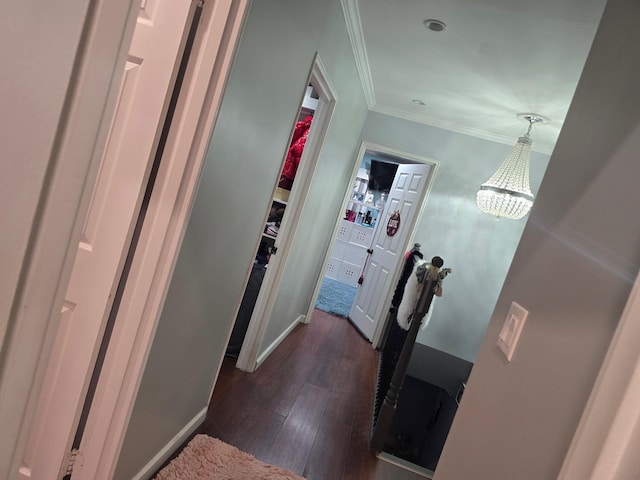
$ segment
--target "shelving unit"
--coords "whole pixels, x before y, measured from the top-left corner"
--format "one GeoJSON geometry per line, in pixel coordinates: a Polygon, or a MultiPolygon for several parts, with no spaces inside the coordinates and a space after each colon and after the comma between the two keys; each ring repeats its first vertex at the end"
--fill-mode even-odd
{"type": "Polygon", "coordinates": [[[344,219],[341,221],[331,254],[325,270],[325,276],[346,284],[356,286],[366,261],[367,251],[371,246],[380,213],[383,208],[382,204],[374,205],[372,200],[373,196],[367,191],[368,175],[364,169],[360,169],[354,184],[352,197],[347,204],[347,208],[344,219]]]}
{"type": "Polygon", "coordinates": [[[277,189],[276,194],[272,200],[271,208],[268,219],[262,234],[262,239],[266,244],[269,253],[271,253],[275,243],[282,218],[287,205],[287,200],[283,199],[287,197],[288,191],[280,189],[277,189]]]}
{"type": "MultiPolygon", "coordinates": [[[[290,191],[279,187],[275,191],[271,206],[270,214],[262,234],[262,240],[266,247],[268,254],[274,253],[274,247],[281,221],[288,203],[290,191]]],[[[307,88],[298,116],[298,121],[302,121],[309,116],[313,117],[318,104],[318,95],[310,84],[307,88]]]]}

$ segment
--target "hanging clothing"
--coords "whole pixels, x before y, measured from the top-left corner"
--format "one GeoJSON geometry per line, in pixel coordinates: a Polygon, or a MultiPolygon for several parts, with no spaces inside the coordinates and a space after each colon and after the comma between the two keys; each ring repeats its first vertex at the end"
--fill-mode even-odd
{"type": "Polygon", "coordinates": [[[402,271],[392,298],[390,312],[395,313],[400,304],[404,294],[406,284],[414,268],[416,262],[423,259],[423,255],[419,249],[419,244],[416,244],[413,249],[407,252],[404,257],[405,260],[402,271]]]}
{"type": "Polygon", "coordinates": [[[278,186],[289,191],[292,186],[300,161],[305,145],[311,125],[313,117],[308,115],[304,120],[297,122],[294,131],[293,136],[285,161],[281,174],[278,186]]]}
{"type": "MultiPolygon", "coordinates": [[[[417,260],[414,265],[413,273],[409,278],[405,287],[405,291],[397,311],[397,323],[405,331],[409,330],[414,308],[418,299],[421,289],[421,285],[426,280],[424,277],[431,264],[425,260],[417,260]]],[[[428,311],[422,319],[421,329],[425,329],[428,325],[430,321],[434,305],[435,296],[441,296],[441,291],[437,291],[431,303],[428,311]]]]}

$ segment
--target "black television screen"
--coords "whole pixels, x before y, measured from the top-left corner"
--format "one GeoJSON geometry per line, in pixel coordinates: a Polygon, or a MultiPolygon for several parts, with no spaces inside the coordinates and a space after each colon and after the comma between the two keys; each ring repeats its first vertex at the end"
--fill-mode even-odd
{"type": "Polygon", "coordinates": [[[392,185],[398,165],[396,164],[372,159],[371,161],[368,186],[369,190],[384,192],[388,192],[392,185]]]}

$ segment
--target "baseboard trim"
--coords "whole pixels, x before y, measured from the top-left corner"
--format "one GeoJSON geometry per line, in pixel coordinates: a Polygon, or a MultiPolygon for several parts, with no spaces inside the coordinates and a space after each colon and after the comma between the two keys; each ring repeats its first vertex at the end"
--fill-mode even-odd
{"type": "Polygon", "coordinates": [[[434,472],[428,469],[412,463],[400,458],[394,456],[385,452],[381,452],[376,455],[381,460],[387,462],[396,466],[400,468],[411,472],[419,476],[429,479],[433,479],[434,472]]]}
{"type": "Polygon", "coordinates": [[[148,480],[166,461],[187,439],[204,421],[207,413],[207,407],[205,407],[190,421],[140,470],[132,480],[148,480]]]}
{"type": "Polygon", "coordinates": [[[263,353],[258,356],[256,363],[256,370],[263,362],[291,332],[299,323],[305,323],[306,315],[301,314],[297,318],[282,334],[275,339],[272,343],[263,353]]]}

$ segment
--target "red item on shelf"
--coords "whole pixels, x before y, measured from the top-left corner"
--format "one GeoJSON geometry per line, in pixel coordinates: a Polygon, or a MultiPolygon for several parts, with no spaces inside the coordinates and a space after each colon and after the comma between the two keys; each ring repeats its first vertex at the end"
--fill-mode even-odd
{"type": "Polygon", "coordinates": [[[304,148],[313,117],[308,115],[304,120],[297,122],[296,125],[293,136],[281,174],[278,186],[287,190],[291,189],[300,161],[304,148]]]}

